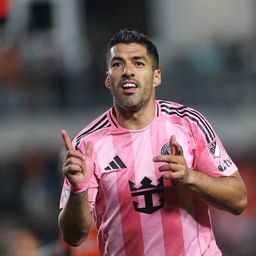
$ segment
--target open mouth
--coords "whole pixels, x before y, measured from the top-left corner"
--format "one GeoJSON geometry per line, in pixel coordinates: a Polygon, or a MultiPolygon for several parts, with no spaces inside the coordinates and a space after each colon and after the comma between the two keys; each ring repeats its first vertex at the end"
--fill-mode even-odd
{"type": "Polygon", "coordinates": [[[127,82],[122,84],[122,88],[125,93],[134,93],[136,89],[138,86],[133,82],[127,82]]]}
{"type": "Polygon", "coordinates": [[[137,88],[137,85],[134,83],[124,83],[122,86],[123,89],[136,88],[137,88]]]}

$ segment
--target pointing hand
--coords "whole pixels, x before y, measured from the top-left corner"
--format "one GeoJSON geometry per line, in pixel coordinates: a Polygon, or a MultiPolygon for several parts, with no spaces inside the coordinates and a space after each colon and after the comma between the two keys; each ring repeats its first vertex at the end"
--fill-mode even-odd
{"type": "Polygon", "coordinates": [[[90,179],[92,175],[94,166],[93,167],[92,157],[93,147],[91,142],[86,143],[84,150],[84,154],[80,151],[74,148],[70,137],[66,131],[62,129],[61,133],[64,144],[67,151],[66,156],[64,159],[62,172],[69,182],[71,186],[71,193],[77,194],[82,192],[88,189],[88,184],[90,179]]]}
{"type": "Polygon", "coordinates": [[[163,177],[167,179],[177,180],[178,181],[185,184],[189,173],[189,170],[187,166],[186,161],[184,157],[182,148],[181,147],[176,140],[176,138],[173,134],[170,139],[170,155],[163,155],[154,157],[153,160],[155,162],[162,162],[166,163],[159,167],[159,171],[163,173],[163,177]]]}

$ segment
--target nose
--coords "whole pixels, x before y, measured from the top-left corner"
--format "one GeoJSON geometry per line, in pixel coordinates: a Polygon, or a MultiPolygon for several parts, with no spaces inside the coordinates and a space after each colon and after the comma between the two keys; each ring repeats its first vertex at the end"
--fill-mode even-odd
{"type": "Polygon", "coordinates": [[[123,68],[123,75],[132,76],[134,75],[134,68],[132,63],[130,62],[126,62],[123,68]]]}

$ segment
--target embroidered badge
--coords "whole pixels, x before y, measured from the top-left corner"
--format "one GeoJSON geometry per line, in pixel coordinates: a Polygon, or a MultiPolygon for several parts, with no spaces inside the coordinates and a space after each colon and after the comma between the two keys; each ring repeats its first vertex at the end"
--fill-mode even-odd
{"type": "Polygon", "coordinates": [[[218,144],[216,140],[212,141],[212,142],[208,144],[208,149],[209,147],[210,152],[215,158],[219,158],[221,154],[221,151],[218,144]]]}

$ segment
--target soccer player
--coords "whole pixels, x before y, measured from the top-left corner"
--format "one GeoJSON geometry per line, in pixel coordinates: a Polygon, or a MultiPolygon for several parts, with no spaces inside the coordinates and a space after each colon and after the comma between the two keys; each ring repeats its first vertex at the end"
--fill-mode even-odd
{"type": "Polygon", "coordinates": [[[170,101],[156,100],[156,88],[161,82],[158,52],[152,41],[146,35],[125,29],[120,31],[110,40],[107,52],[107,68],[105,86],[113,95],[113,106],[85,127],[72,141],[66,131],[62,130],[62,136],[67,152],[63,165],[64,183],[60,201],[59,227],[65,241],[74,246],[81,244],[89,233],[93,216],[98,230],[98,244],[101,255],[119,256],[144,255],[150,256],[163,255],[173,256],[184,255],[221,255],[213,234],[208,205],[236,214],[242,213],[247,203],[246,189],[235,164],[228,155],[219,138],[203,115],[191,108],[170,101]]]}

